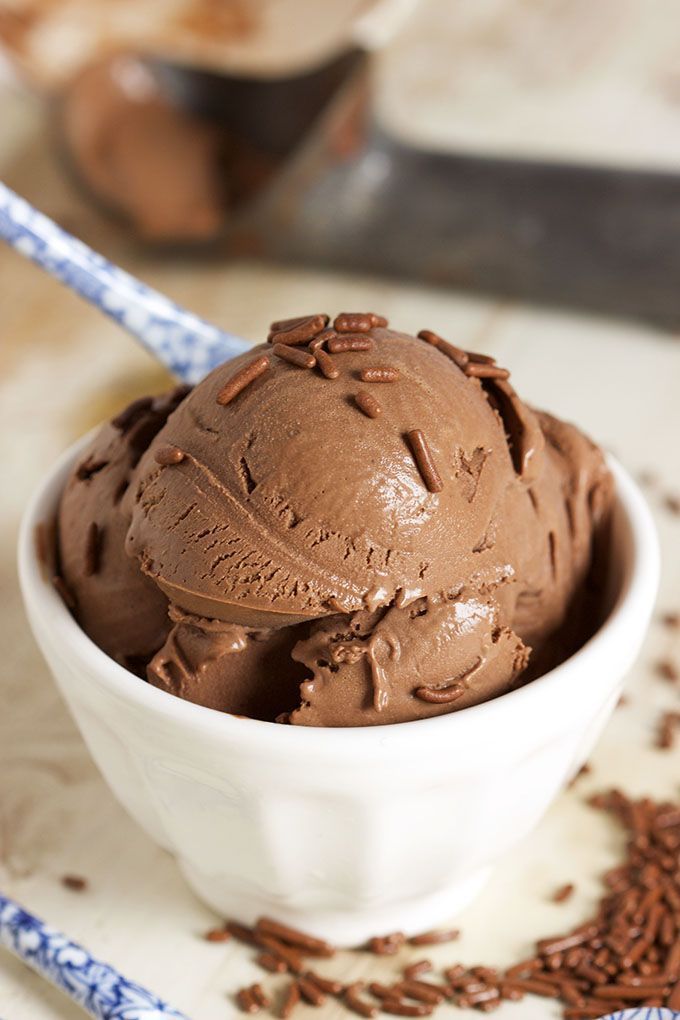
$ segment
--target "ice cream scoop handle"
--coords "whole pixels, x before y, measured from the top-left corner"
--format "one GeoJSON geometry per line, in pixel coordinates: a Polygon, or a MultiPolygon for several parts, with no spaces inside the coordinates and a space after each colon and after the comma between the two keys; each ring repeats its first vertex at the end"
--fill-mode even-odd
{"type": "Polygon", "coordinates": [[[18,252],[31,260],[125,328],[176,376],[188,383],[195,383],[217,365],[249,349],[249,344],[241,338],[225,332],[179,306],[105,258],[71,235],[0,182],[0,236],[18,252]]]}
{"type": "Polygon", "coordinates": [[[18,957],[33,970],[63,991],[88,1014],[98,1020],[112,1020],[115,1016],[129,1020],[189,1020],[186,1016],[173,1009],[154,994],[122,976],[110,966],[92,957],[88,951],[26,911],[16,903],[0,894],[0,944],[18,957]]]}

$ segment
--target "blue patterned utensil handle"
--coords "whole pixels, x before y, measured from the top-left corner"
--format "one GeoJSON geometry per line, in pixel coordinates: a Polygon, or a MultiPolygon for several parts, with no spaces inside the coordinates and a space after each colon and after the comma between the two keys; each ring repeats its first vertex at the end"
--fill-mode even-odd
{"type": "Polygon", "coordinates": [[[21,254],[30,259],[125,328],[173,373],[187,383],[196,383],[217,365],[249,349],[249,345],[242,339],[221,330],[181,307],[110,262],[64,230],[0,182],[0,236],[21,254]]]}
{"type": "Polygon", "coordinates": [[[32,969],[62,990],[87,1013],[98,1020],[189,1020],[186,1016],[173,1009],[155,995],[124,977],[107,964],[93,958],[86,949],[67,939],[65,935],[47,925],[4,896],[0,895],[0,945],[13,953],[32,969]]]}
{"type": "Polygon", "coordinates": [[[680,1012],[674,1011],[670,1009],[662,1007],[639,1006],[632,1008],[618,1011],[601,1018],[599,1020],[679,1020],[680,1016],[680,1012]]]}

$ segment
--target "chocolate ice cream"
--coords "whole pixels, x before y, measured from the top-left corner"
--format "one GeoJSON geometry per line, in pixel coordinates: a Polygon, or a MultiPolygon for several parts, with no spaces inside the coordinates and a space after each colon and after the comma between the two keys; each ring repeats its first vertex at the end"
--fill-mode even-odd
{"type": "MultiPolygon", "coordinates": [[[[138,613],[130,635],[116,637],[114,654],[149,654],[148,681],[183,698],[224,711],[299,725],[354,726],[408,721],[455,710],[495,697],[550,667],[576,649],[597,623],[592,569],[595,548],[602,546],[611,504],[611,480],[601,454],[576,428],[523,405],[494,359],[464,351],[425,330],[417,338],[389,330],[383,318],[372,314],[344,314],[334,320],[315,315],[273,324],[268,343],[218,368],[193,390],[150,438],[115,512],[116,529],[110,528],[111,494],[97,474],[89,478],[89,502],[68,498],[81,481],[76,470],[61,504],[60,538],[65,581],[77,595],[84,584],[106,588],[108,575],[150,596],[149,628],[138,613]],[[95,572],[83,577],[83,535],[92,522],[107,535],[95,572]]],[[[83,628],[111,654],[112,637],[93,602],[76,612],[83,628]]],[[[116,446],[110,425],[102,436],[116,446]]]]}

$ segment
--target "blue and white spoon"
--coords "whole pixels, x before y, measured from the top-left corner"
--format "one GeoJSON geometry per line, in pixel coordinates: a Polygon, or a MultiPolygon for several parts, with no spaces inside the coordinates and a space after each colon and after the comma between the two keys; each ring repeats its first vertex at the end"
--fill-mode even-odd
{"type": "Polygon", "coordinates": [[[109,965],[92,957],[88,951],[26,911],[16,903],[0,894],[0,945],[13,953],[32,969],[63,991],[88,1014],[96,1020],[187,1020],[186,1016],[171,1007],[157,996],[121,975],[109,965]]]}
{"type": "Polygon", "coordinates": [[[0,236],[18,252],[38,265],[122,326],[175,375],[184,382],[194,384],[219,364],[248,350],[250,345],[242,339],[222,330],[179,306],[85,245],[0,182],[0,236]]]}

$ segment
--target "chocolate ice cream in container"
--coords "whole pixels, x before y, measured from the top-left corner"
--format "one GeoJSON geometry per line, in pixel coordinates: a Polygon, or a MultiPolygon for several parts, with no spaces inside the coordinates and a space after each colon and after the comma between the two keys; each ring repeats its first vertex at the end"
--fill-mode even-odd
{"type": "Polygon", "coordinates": [[[193,888],[219,911],[247,921],[264,912],[349,944],[381,930],[417,930],[448,919],[482,886],[492,866],[538,819],[558,790],[582,764],[614,705],[651,613],[659,564],[654,533],[644,502],[626,473],[577,428],[521,401],[503,365],[425,328],[417,337],[398,331],[377,313],[309,314],[273,323],[265,342],[215,370],[193,389],[136,402],[69,457],[27,513],[21,573],[34,629],[96,760],[118,796],[153,837],[173,851],[193,888]],[[73,616],[39,573],[27,529],[56,510],[59,586],[69,594],[73,616]]]}
{"type": "Polygon", "coordinates": [[[404,24],[418,0],[326,0],[322,6],[305,0],[163,0],[142,5],[124,0],[66,0],[57,4],[39,0],[16,0],[0,18],[0,47],[23,83],[52,102],[54,131],[66,167],[82,190],[144,242],[206,244],[221,238],[297,147],[301,137],[334,92],[355,78],[365,55],[385,45],[404,24]],[[258,106],[257,84],[299,82],[293,98],[284,91],[274,105],[288,104],[287,118],[258,106]],[[245,81],[254,87],[246,111],[238,90],[245,81]],[[242,108],[234,118],[224,112],[234,105],[242,108]]]}

